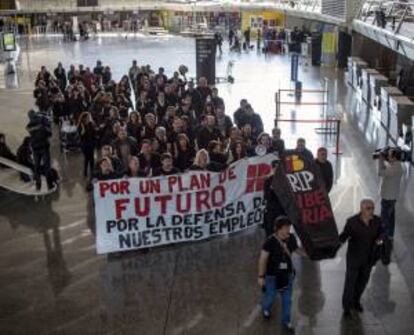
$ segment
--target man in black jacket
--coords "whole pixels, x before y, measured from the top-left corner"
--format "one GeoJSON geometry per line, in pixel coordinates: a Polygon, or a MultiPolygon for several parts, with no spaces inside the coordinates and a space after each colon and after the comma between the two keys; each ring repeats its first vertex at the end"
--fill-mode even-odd
{"type": "Polygon", "coordinates": [[[43,80],[39,80],[37,83],[35,90],[33,91],[33,95],[36,101],[35,103],[41,112],[47,112],[50,106],[49,93],[47,87],[47,86],[43,80]]]}
{"type": "Polygon", "coordinates": [[[230,130],[233,126],[233,122],[229,116],[225,115],[224,106],[220,106],[216,108],[216,121],[217,127],[221,133],[225,138],[229,136],[230,130]]]}
{"type": "Polygon", "coordinates": [[[96,63],[96,65],[93,70],[93,73],[97,76],[101,77],[103,73],[104,68],[101,61],[99,59],[96,63]]]}
{"type": "Polygon", "coordinates": [[[211,101],[215,109],[217,110],[217,108],[222,108],[223,110],[225,109],[225,105],[224,101],[221,97],[220,98],[218,94],[218,90],[215,86],[214,88],[213,86],[212,91],[211,101]]]}
{"type": "Polygon", "coordinates": [[[234,121],[238,128],[241,128],[242,126],[242,120],[244,117],[246,113],[246,108],[248,105],[248,101],[245,99],[241,99],[240,103],[240,107],[235,111],[233,117],[234,121]]]}
{"type": "Polygon", "coordinates": [[[177,174],[180,173],[178,169],[174,167],[173,162],[173,158],[171,154],[169,153],[165,153],[163,154],[162,154],[160,159],[161,161],[161,166],[153,169],[152,174],[152,176],[164,176],[177,174]]]}
{"type": "Polygon", "coordinates": [[[66,88],[67,82],[66,72],[64,68],[63,67],[61,62],[59,62],[57,67],[54,71],[54,75],[57,80],[58,84],[59,87],[62,92],[64,92],[66,88]]]}
{"type": "Polygon", "coordinates": [[[264,131],[263,123],[261,118],[259,114],[255,113],[251,105],[249,103],[245,108],[245,112],[241,117],[239,120],[238,124],[237,124],[239,128],[242,128],[247,123],[251,125],[252,129],[252,133],[255,138],[264,131]]]}
{"type": "Polygon", "coordinates": [[[32,110],[29,110],[28,116],[30,121],[26,128],[30,135],[31,140],[30,141],[33,152],[34,162],[34,177],[36,185],[36,189],[40,191],[41,185],[41,173],[43,173],[46,177],[48,189],[52,189],[54,187],[51,175],[51,169],[50,146],[49,139],[52,134],[50,122],[47,118],[32,110]]]}
{"type": "Polygon", "coordinates": [[[126,129],[121,128],[118,132],[117,137],[113,142],[112,145],[117,156],[122,162],[124,167],[128,166],[130,156],[137,156],[139,152],[138,151],[138,145],[136,141],[133,137],[128,137],[126,129]]]}
{"type": "Polygon", "coordinates": [[[185,92],[184,96],[188,96],[191,97],[191,102],[192,106],[196,112],[197,118],[200,118],[204,106],[202,101],[202,97],[198,90],[195,89],[195,85],[193,81],[189,81],[188,84],[188,88],[185,92]]]}
{"type": "Polygon", "coordinates": [[[361,313],[363,310],[360,300],[363,293],[369,280],[373,262],[372,256],[375,245],[380,243],[383,232],[382,227],[381,220],[378,216],[374,215],[375,206],[373,200],[369,199],[363,199],[360,204],[360,213],[350,217],[347,221],[343,231],[339,237],[341,244],[343,244],[349,239],[346,261],[346,275],[342,300],[344,312],[344,316],[347,318],[351,316],[351,309],[361,313]]]}
{"type": "Polygon", "coordinates": [[[322,178],[324,182],[326,191],[328,194],[332,188],[333,184],[333,170],[332,165],[328,159],[327,158],[327,149],[323,147],[320,147],[317,152],[317,158],[315,159],[315,163],[319,166],[322,178]]]}
{"type": "Polygon", "coordinates": [[[205,149],[211,141],[215,140],[222,141],[223,137],[219,129],[216,127],[215,122],[215,117],[211,115],[207,115],[209,116],[206,116],[206,123],[207,123],[205,127],[203,127],[198,131],[197,138],[198,149],[205,149]]]}

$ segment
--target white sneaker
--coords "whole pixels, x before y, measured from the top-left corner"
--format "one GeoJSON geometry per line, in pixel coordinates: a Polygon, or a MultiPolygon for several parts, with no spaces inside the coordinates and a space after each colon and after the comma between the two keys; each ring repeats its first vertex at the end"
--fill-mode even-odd
{"type": "Polygon", "coordinates": [[[291,324],[293,323],[287,323],[289,324],[284,324],[283,327],[292,334],[295,332],[295,329],[293,325],[291,324]]]}

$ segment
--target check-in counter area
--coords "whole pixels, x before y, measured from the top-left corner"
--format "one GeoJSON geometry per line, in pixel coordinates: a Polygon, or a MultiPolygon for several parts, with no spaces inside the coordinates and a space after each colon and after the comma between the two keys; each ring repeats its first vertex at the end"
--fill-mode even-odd
{"type": "Polygon", "coordinates": [[[347,67],[346,78],[346,82],[353,87],[356,87],[356,78],[354,75],[354,63],[357,62],[362,62],[366,63],[359,57],[357,57],[351,56],[353,57],[348,57],[347,67]]]}
{"type": "Polygon", "coordinates": [[[362,73],[362,69],[368,68],[369,67],[368,63],[362,60],[359,60],[357,59],[352,61],[352,86],[355,88],[361,87],[360,86],[361,77],[362,73]]]}
{"type": "Polygon", "coordinates": [[[403,96],[403,92],[396,87],[392,86],[384,86],[386,87],[381,87],[380,92],[380,102],[381,100],[380,107],[380,118],[381,123],[385,129],[388,129],[390,120],[389,119],[389,111],[390,97],[395,96],[403,96]]]}
{"type": "Polygon", "coordinates": [[[389,86],[389,81],[387,77],[381,74],[377,74],[379,75],[371,75],[369,79],[370,99],[370,105],[379,110],[380,110],[381,106],[381,97],[380,99],[381,93],[381,88],[389,86]]]}
{"type": "Polygon", "coordinates": [[[361,79],[362,77],[361,83],[362,97],[369,105],[371,101],[370,92],[370,77],[376,75],[380,75],[380,74],[377,70],[369,68],[362,68],[361,71],[361,79]]]}
{"type": "Polygon", "coordinates": [[[412,118],[414,115],[414,104],[408,97],[404,96],[390,96],[389,101],[389,123],[388,132],[390,137],[397,143],[400,137],[405,138],[406,134],[404,133],[404,129],[412,129],[412,118]]]}

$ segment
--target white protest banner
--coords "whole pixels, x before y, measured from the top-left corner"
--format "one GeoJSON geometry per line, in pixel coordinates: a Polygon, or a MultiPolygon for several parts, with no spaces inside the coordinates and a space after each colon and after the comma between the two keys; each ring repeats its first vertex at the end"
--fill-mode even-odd
{"type": "Polygon", "coordinates": [[[262,222],[264,209],[263,192],[264,181],[271,172],[271,162],[277,158],[273,153],[260,157],[255,157],[241,160],[231,165],[224,171],[219,173],[206,171],[191,171],[183,174],[150,178],[135,178],[100,181],[94,185],[94,194],[96,221],[96,237],[97,251],[100,254],[159,246],[169,244],[201,240],[215,236],[239,231],[256,225],[262,222]]]}

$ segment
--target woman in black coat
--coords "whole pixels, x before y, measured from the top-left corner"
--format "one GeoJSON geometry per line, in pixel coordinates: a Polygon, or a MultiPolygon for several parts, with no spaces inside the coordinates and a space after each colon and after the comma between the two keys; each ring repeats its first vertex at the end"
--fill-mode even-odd
{"type": "Polygon", "coordinates": [[[134,111],[132,112],[131,112],[128,118],[127,125],[127,130],[128,136],[132,137],[139,143],[141,140],[142,124],[141,117],[139,113],[135,111],[134,111]]]}
{"type": "Polygon", "coordinates": [[[177,143],[174,143],[174,153],[175,161],[174,166],[178,168],[182,172],[186,171],[192,166],[195,154],[195,150],[190,144],[187,135],[182,133],[177,136],[177,143]]]}
{"type": "Polygon", "coordinates": [[[84,157],[84,177],[88,177],[88,167],[89,169],[91,177],[94,170],[94,155],[96,144],[97,131],[95,125],[89,112],[85,112],[80,115],[78,127],[79,135],[80,135],[81,147],[84,157]]]}

